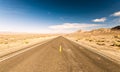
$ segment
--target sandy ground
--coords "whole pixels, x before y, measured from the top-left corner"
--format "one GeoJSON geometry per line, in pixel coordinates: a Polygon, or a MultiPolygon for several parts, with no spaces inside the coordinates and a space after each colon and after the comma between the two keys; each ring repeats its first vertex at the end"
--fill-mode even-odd
{"type": "Polygon", "coordinates": [[[0,37],[0,56],[6,55],[7,54],[21,49],[26,48],[31,45],[33,45],[40,42],[50,39],[56,37],[54,36],[49,36],[39,35],[25,34],[1,34],[0,37]]]}
{"type": "Polygon", "coordinates": [[[69,36],[66,37],[71,40],[80,44],[80,45],[87,46],[87,48],[93,49],[96,50],[96,51],[101,53],[116,60],[120,62],[120,35],[115,33],[116,34],[100,34],[96,35],[98,34],[94,35],[91,35],[87,34],[89,35],[85,34],[87,35],[82,34],[84,35],[80,34],[74,35],[76,34],[72,35],[72,34],[69,36]]]}
{"type": "Polygon", "coordinates": [[[63,37],[58,37],[53,39],[52,39],[48,41],[43,44],[37,46],[33,48],[28,51],[22,53],[8,59],[1,62],[0,63],[0,72],[120,72],[120,65],[115,63],[110,60],[107,59],[107,58],[97,54],[96,53],[86,49],[87,48],[84,48],[78,44],[63,37]]]}

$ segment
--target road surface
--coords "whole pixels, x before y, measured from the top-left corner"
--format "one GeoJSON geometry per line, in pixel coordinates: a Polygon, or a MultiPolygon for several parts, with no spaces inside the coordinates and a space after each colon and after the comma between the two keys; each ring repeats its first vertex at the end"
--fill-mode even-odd
{"type": "Polygon", "coordinates": [[[5,60],[1,62],[0,63],[0,72],[120,72],[120,65],[109,60],[109,59],[102,57],[102,56],[90,51],[83,47],[63,37],[58,37],[56,38],[51,40],[46,43],[43,44],[31,49],[27,51],[10,58],[5,60]]]}

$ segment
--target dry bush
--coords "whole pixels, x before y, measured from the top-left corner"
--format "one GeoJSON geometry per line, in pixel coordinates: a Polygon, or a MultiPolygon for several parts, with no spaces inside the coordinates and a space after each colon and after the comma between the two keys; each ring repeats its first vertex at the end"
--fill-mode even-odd
{"type": "Polygon", "coordinates": [[[120,35],[115,35],[114,38],[120,39],[120,35]]]}
{"type": "Polygon", "coordinates": [[[30,42],[26,41],[23,43],[27,44],[30,42]]]}
{"type": "Polygon", "coordinates": [[[4,44],[8,44],[8,42],[4,42],[4,44]]]}
{"type": "Polygon", "coordinates": [[[80,40],[77,39],[76,41],[78,42],[80,40]]]}
{"type": "Polygon", "coordinates": [[[110,46],[115,46],[120,47],[120,42],[115,42],[110,46]]]}
{"type": "Polygon", "coordinates": [[[90,39],[84,39],[87,41],[92,42],[94,40],[90,39]]]}
{"type": "MultiPolygon", "coordinates": [[[[10,43],[23,41],[26,40],[38,38],[42,38],[47,37],[52,35],[37,34],[0,34],[0,44],[6,44],[10,43]]],[[[30,43],[26,41],[24,43],[26,44],[30,43]]]]}
{"type": "Polygon", "coordinates": [[[120,40],[117,40],[117,42],[120,42],[120,40]]]}
{"type": "Polygon", "coordinates": [[[98,42],[98,43],[95,44],[99,45],[105,45],[105,43],[103,43],[98,42]]]}
{"type": "Polygon", "coordinates": [[[98,40],[95,42],[105,42],[105,40],[98,40]]]}

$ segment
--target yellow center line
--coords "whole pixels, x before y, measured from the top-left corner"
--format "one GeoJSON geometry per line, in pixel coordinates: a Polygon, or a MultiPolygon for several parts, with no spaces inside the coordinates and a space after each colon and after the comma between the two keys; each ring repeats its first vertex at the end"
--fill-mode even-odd
{"type": "Polygon", "coordinates": [[[62,52],[62,46],[60,44],[59,51],[60,52],[62,52]]]}

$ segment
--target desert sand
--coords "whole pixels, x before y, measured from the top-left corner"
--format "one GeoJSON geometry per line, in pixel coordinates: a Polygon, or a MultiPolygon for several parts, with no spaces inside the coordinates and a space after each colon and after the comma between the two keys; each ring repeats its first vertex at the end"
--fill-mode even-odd
{"type": "Polygon", "coordinates": [[[25,48],[28,46],[33,45],[40,42],[50,39],[55,37],[55,36],[48,34],[31,34],[17,33],[1,33],[0,36],[0,56],[2,56],[15,51],[25,48]]]}
{"type": "Polygon", "coordinates": [[[16,51],[27,47],[28,46],[33,45],[40,42],[50,39],[54,38],[61,35],[73,41],[85,46],[89,46],[87,48],[93,49],[113,58],[118,59],[120,60],[120,32],[119,28],[113,27],[115,28],[102,28],[89,31],[84,31],[80,30],[73,33],[65,34],[37,34],[21,33],[0,33],[0,56],[2,56],[8,53],[16,51]]]}
{"type": "Polygon", "coordinates": [[[100,52],[115,59],[120,60],[120,31],[118,28],[116,31],[116,26],[114,30],[114,28],[102,28],[89,31],[84,31],[80,30],[76,32],[69,34],[68,34],[64,36],[71,40],[76,42],[82,45],[89,46],[89,48],[95,49],[95,50],[100,52]]]}

